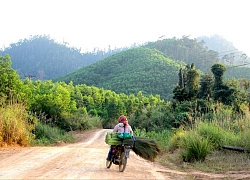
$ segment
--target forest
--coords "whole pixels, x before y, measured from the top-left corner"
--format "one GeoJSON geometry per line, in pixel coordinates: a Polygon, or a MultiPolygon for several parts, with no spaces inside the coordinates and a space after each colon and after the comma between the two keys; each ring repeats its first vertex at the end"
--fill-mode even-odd
{"type": "MultiPolygon", "coordinates": [[[[115,91],[116,93],[137,94],[140,90],[146,96],[155,95],[159,95],[163,99],[168,100],[172,98],[172,90],[178,79],[177,77],[178,69],[182,65],[170,59],[165,57],[161,52],[156,50],[143,47],[139,47],[118,53],[98,62],[62,77],[53,79],[54,82],[61,81],[68,83],[71,81],[75,84],[81,84],[92,85],[115,91]]],[[[184,67],[184,62],[182,64],[184,67]]]]}

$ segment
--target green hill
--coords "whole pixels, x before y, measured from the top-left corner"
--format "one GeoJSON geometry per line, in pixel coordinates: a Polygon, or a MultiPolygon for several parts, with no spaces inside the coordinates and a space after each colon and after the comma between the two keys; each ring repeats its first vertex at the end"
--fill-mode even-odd
{"type": "Polygon", "coordinates": [[[12,68],[15,69],[22,79],[26,77],[34,77],[31,79],[36,80],[36,79],[45,80],[52,79],[58,77],[63,76],[71,72],[73,72],[83,67],[98,61],[123,50],[129,48],[110,50],[106,52],[101,50],[96,49],[92,52],[81,53],[80,50],[73,47],[68,47],[67,43],[61,44],[56,42],[48,36],[33,36],[28,39],[20,40],[19,42],[11,44],[10,47],[6,48],[3,50],[0,49],[0,56],[10,55],[12,62],[12,68]]]}
{"type": "Polygon", "coordinates": [[[151,94],[156,95],[158,94],[163,99],[167,100],[172,98],[172,91],[174,87],[178,81],[178,72],[181,63],[178,63],[168,58],[161,52],[157,50],[143,47],[139,47],[118,53],[95,63],[86,67],[84,67],[77,71],[60,78],[54,79],[54,81],[63,81],[67,83],[71,81],[75,84],[80,84],[93,85],[98,87],[115,91],[117,93],[136,94],[141,90],[144,96],[148,96],[151,94]]]}

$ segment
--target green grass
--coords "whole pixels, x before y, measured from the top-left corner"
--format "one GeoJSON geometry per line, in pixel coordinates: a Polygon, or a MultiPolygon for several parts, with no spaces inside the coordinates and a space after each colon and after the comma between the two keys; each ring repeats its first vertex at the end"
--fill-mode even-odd
{"type": "Polygon", "coordinates": [[[75,138],[71,135],[69,134],[65,131],[57,127],[52,127],[46,124],[41,124],[43,123],[38,122],[35,127],[35,132],[34,130],[35,136],[36,138],[32,141],[31,145],[33,146],[37,146],[38,145],[43,146],[50,145],[59,141],[62,141],[66,143],[74,142],[75,140],[75,138]]]}
{"type": "Polygon", "coordinates": [[[211,148],[209,139],[207,138],[205,138],[196,133],[191,131],[192,132],[187,133],[181,140],[180,146],[181,152],[180,154],[184,162],[193,162],[198,161],[203,162],[210,151],[211,148]]]}
{"type": "Polygon", "coordinates": [[[175,131],[169,141],[165,152],[158,157],[157,161],[168,168],[173,169],[187,171],[196,169],[200,171],[214,173],[224,173],[230,171],[240,171],[249,170],[250,162],[250,154],[228,150],[222,149],[222,145],[242,147],[249,151],[250,149],[250,113],[246,111],[245,116],[238,116],[228,110],[229,111],[219,111],[214,114],[213,119],[207,119],[203,117],[195,121],[197,122],[191,126],[181,127],[175,131]]]}

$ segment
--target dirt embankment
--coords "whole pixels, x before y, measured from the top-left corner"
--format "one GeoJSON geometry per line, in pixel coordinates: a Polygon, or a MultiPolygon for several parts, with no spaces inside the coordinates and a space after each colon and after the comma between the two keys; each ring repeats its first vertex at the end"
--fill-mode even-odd
{"type": "MultiPolygon", "coordinates": [[[[229,176],[218,174],[209,174],[198,172],[181,172],[165,168],[155,162],[153,163],[140,158],[131,151],[127,166],[124,172],[118,172],[118,166],[113,164],[110,169],[106,169],[105,162],[109,147],[104,141],[106,133],[112,130],[104,129],[87,131],[83,133],[75,134],[77,138],[77,143],[67,145],[62,143],[58,143],[57,146],[49,147],[37,147],[15,148],[4,148],[0,149],[0,179],[129,179],[184,179],[223,179],[227,177],[231,179],[238,179],[239,175],[233,175],[229,176]]],[[[245,174],[242,178],[250,177],[250,175],[245,174]]]]}

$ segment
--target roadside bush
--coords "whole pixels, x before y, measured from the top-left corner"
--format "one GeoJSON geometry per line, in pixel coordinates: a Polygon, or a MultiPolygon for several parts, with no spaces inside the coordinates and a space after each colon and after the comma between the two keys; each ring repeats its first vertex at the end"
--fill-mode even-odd
{"type": "Polygon", "coordinates": [[[17,144],[21,146],[28,146],[34,137],[34,136],[31,131],[34,129],[34,123],[36,123],[36,121],[34,117],[30,116],[23,105],[19,104],[10,104],[0,108],[0,146],[10,145],[14,145],[17,144]]]}
{"type": "Polygon", "coordinates": [[[176,129],[172,136],[172,137],[169,138],[169,140],[168,144],[166,148],[166,150],[172,152],[180,147],[180,143],[181,139],[185,136],[186,132],[183,127],[182,125],[180,128],[176,129]]]}
{"type": "Polygon", "coordinates": [[[224,131],[224,138],[222,144],[223,145],[235,146],[242,147],[242,138],[240,134],[235,134],[234,132],[230,131],[224,131]]]}
{"type": "Polygon", "coordinates": [[[207,138],[205,138],[196,133],[192,131],[191,131],[187,133],[181,138],[180,149],[180,154],[183,160],[183,161],[187,162],[202,161],[200,162],[204,161],[210,151],[211,145],[210,147],[209,139],[207,138]]]}
{"type": "Polygon", "coordinates": [[[66,112],[63,116],[63,118],[60,118],[57,123],[58,127],[61,127],[59,128],[66,130],[64,131],[69,131],[82,130],[89,129],[89,126],[85,117],[84,116],[80,116],[72,114],[68,114],[66,112]]]}
{"type": "Polygon", "coordinates": [[[89,129],[100,128],[102,128],[102,121],[100,117],[98,116],[86,116],[89,129]]]}
{"type": "Polygon", "coordinates": [[[208,139],[211,144],[212,148],[218,150],[216,149],[221,149],[221,148],[223,144],[224,137],[226,133],[226,131],[221,128],[217,126],[212,124],[212,123],[203,122],[199,122],[195,130],[200,136],[205,138],[208,139]]]}
{"type": "Polygon", "coordinates": [[[69,134],[65,131],[57,127],[52,127],[49,125],[38,122],[35,126],[35,130],[34,131],[35,137],[36,137],[34,141],[32,141],[32,145],[49,145],[59,141],[64,141],[65,143],[74,142],[74,137],[69,134]]]}
{"type": "Polygon", "coordinates": [[[242,147],[249,151],[250,153],[250,141],[249,143],[250,135],[250,130],[249,129],[245,129],[244,131],[239,134],[239,138],[241,141],[240,140],[241,144],[241,148],[242,147]]]}

